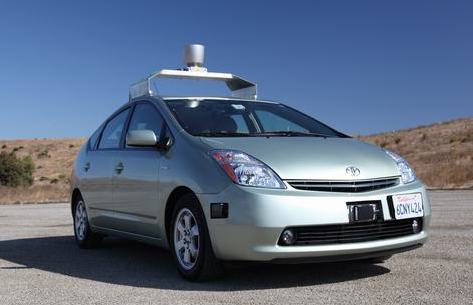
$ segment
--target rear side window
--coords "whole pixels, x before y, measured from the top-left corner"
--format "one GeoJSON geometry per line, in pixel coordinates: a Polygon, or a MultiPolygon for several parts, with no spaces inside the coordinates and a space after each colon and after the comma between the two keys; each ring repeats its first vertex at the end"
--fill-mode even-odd
{"type": "Polygon", "coordinates": [[[127,117],[129,112],[129,108],[128,108],[117,115],[107,123],[103,131],[101,139],[99,145],[98,149],[112,149],[119,148],[122,135],[125,125],[127,117]]]}

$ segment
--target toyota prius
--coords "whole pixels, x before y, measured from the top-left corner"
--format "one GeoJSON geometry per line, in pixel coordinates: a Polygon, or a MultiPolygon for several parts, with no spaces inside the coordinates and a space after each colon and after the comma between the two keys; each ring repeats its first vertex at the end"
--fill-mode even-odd
{"type": "Polygon", "coordinates": [[[153,244],[169,249],[181,275],[188,280],[206,280],[221,275],[224,261],[245,261],[277,263],[294,263],[357,260],[380,262],[397,253],[417,248],[426,242],[430,217],[430,204],[424,187],[406,161],[395,153],[350,137],[283,103],[256,99],[256,84],[232,74],[209,72],[203,67],[203,46],[190,44],[185,51],[186,69],[162,70],[131,86],[129,100],[101,124],[79,151],[74,165],[71,187],[71,207],[76,241],[81,248],[96,247],[105,236],[119,236],[153,244]],[[159,78],[196,79],[223,82],[232,93],[229,97],[194,96],[162,96],[150,85],[159,78]]]}

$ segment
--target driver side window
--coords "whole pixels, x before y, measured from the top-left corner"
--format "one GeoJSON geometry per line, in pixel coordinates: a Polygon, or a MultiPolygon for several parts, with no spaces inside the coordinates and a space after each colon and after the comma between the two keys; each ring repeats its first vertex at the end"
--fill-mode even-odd
{"type": "MultiPolygon", "coordinates": [[[[152,130],[155,134],[158,139],[160,138],[164,122],[161,116],[158,112],[154,106],[148,103],[138,103],[135,108],[129,125],[128,131],[141,130],[152,130]]],[[[127,148],[131,148],[129,145],[127,148]]]]}

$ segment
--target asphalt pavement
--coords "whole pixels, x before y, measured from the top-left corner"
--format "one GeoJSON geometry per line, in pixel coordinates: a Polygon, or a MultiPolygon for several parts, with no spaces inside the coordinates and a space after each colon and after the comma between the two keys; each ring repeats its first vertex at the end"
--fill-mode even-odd
{"type": "Polygon", "coordinates": [[[82,250],[76,247],[72,234],[72,222],[69,206],[65,204],[45,204],[0,206],[0,304],[237,304],[473,304],[473,191],[436,191],[429,193],[432,203],[433,214],[430,239],[424,247],[395,256],[383,264],[371,264],[350,262],[301,265],[268,265],[262,264],[232,267],[223,278],[216,281],[203,283],[190,283],[180,278],[176,271],[169,253],[158,248],[116,238],[106,239],[100,249],[82,250]]]}

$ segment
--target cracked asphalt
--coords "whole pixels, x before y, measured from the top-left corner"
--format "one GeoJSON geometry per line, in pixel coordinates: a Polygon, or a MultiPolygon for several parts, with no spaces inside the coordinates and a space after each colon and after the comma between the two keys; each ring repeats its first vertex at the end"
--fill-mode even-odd
{"type": "Polygon", "coordinates": [[[203,283],[189,283],[180,278],[175,269],[170,254],[158,248],[115,238],[106,239],[101,249],[81,250],[76,247],[72,234],[72,221],[68,204],[49,204],[0,206],[0,304],[224,304],[460,304],[473,304],[473,191],[434,191],[429,193],[433,212],[430,241],[423,247],[407,253],[398,254],[383,264],[370,264],[353,262],[301,265],[249,265],[232,267],[221,280],[203,283]]]}

